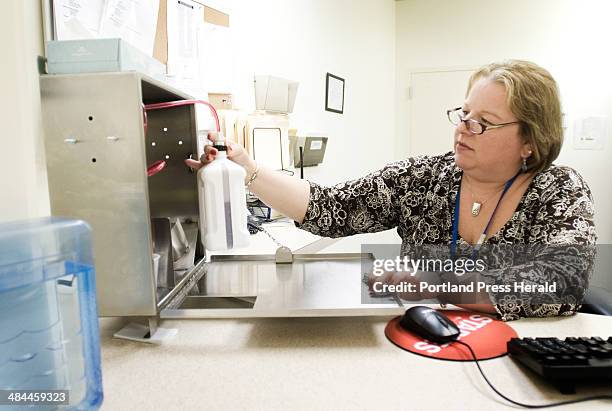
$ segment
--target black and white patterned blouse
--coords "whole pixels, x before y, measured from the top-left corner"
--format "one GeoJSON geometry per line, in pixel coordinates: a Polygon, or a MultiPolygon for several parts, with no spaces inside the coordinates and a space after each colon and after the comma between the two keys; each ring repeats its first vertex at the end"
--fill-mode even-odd
{"type": "MultiPolygon", "coordinates": [[[[450,152],[439,156],[420,156],[392,163],[362,178],[328,187],[323,187],[311,182],[310,197],[304,221],[298,227],[320,236],[339,237],[376,232],[396,227],[402,241],[402,255],[412,246],[427,244],[450,244],[452,237],[452,224],[455,200],[460,187],[462,171],[455,163],[454,154],[450,152]]],[[[532,244],[553,245],[595,245],[596,236],[593,218],[594,211],[592,197],[588,186],[579,174],[571,168],[553,165],[534,176],[513,215],[499,231],[486,240],[485,244],[514,245],[532,244]]],[[[503,320],[512,320],[524,316],[572,315],[580,306],[581,298],[574,298],[563,304],[525,304],[513,294],[492,296],[496,309],[503,320]]],[[[552,279],[563,284],[570,283],[579,288],[582,296],[588,283],[579,271],[565,270],[562,278],[552,279]]],[[[509,274],[508,281],[523,276],[520,272],[509,274]]],[[[459,245],[468,245],[463,239],[459,238],[459,245]]]]}

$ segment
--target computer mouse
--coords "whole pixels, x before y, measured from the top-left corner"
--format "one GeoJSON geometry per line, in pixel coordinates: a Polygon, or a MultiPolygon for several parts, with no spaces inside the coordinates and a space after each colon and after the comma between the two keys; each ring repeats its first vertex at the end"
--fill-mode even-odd
{"type": "Polygon", "coordinates": [[[416,306],[408,309],[400,320],[399,325],[406,330],[414,333],[430,341],[438,343],[445,343],[453,341],[459,337],[460,331],[458,327],[450,319],[440,312],[425,306],[416,306]]]}

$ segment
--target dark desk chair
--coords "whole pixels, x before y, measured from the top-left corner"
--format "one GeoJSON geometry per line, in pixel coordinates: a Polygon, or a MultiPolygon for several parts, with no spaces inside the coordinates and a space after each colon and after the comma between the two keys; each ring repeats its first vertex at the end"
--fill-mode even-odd
{"type": "Polygon", "coordinates": [[[590,286],[584,299],[582,307],[579,311],[581,312],[602,315],[612,316],[612,292],[602,287],[590,286]]]}

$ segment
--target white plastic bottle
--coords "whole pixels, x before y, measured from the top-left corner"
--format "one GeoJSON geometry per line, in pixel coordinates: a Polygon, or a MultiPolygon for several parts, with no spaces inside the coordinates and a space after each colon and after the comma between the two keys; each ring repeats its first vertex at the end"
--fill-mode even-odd
{"type": "Polygon", "coordinates": [[[243,168],[227,158],[227,147],[224,141],[218,141],[213,145],[218,151],[216,159],[198,171],[198,179],[200,199],[200,223],[202,236],[206,249],[213,251],[218,251],[244,247],[248,246],[250,235],[247,228],[247,215],[246,196],[244,184],[246,172],[243,168]]]}

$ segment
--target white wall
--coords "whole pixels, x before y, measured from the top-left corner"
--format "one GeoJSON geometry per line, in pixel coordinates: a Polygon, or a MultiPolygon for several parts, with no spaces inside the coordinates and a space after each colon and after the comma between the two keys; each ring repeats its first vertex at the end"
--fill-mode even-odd
{"type": "Polygon", "coordinates": [[[291,126],[306,131],[324,131],[330,135],[323,165],[306,169],[306,177],[318,182],[329,184],[358,177],[392,160],[395,135],[394,111],[395,79],[395,5],[393,0],[233,0],[230,24],[237,40],[237,64],[235,75],[234,101],[241,109],[254,110],[253,74],[271,74],[300,82],[294,112],[291,116],[291,126]],[[327,71],[345,79],[345,102],[343,115],[325,111],[325,81],[327,71]]]}
{"type": "Polygon", "coordinates": [[[408,129],[407,119],[408,103],[404,92],[407,85],[407,75],[411,69],[444,67],[477,66],[501,59],[514,58],[530,60],[548,69],[559,83],[562,96],[563,110],[569,115],[570,126],[566,132],[566,140],[557,164],[564,164],[576,168],[589,183],[595,198],[597,231],[601,243],[612,243],[612,194],[610,188],[612,173],[612,146],[609,129],[605,149],[601,151],[583,151],[573,149],[571,119],[582,116],[599,115],[611,116],[612,110],[612,77],[610,73],[612,58],[608,44],[612,36],[610,17],[612,13],[612,3],[608,1],[537,0],[516,0],[511,2],[500,0],[475,0],[434,2],[426,0],[406,0],[396,3],[396,23],[397,31],[396,46],[397,82],[396,145],[398,158],[414,154],[410,152],[410,141],[406,138],[408,129]]]}
{"type": "Polygon", "coordinates": [[[0,100],[0,122],[2,129],[0,136],[0,221],[5,221],[40,216],[49,214],[49,204],[46,177],[40,107],[40,102],[36,56],[41,55],[43,50],[41,4],[40,0],[9,0],[2,2],[2,13],[0,13],[0,53],[2,60],[0,67],[0,88],[2,96],[0,100]]]}
{"type": "MultiPolygon", "coordinates": [[[[231,25],[238,40],[235,99],[242,108],[254,110],[252,79],[254,73],[275,75],[301,81],[291,125],[301,129],[326,131],[330,137],[324,164],[307,170],[307,177],[325,184],[356,177],[381,166],[393,158],[394,138],[395,26],[395,6],[393,0],[290,0],[268,0],[262,1],[236,0],[231,2],[231,25]],[[329,71],[346,79],[345,112],[341,115],[324,111],[325,74],[329,71]]],[[[46,179],[36,56],[43,53],[42,28],[40,0],[9,0],[4,6],[0,19],[1,40],[3,63],[0,67],[0,80],[3,93],[0,110],[4,131],[0,136],[0,151],[3,155],[0,164],[0,220],[10,220],[50,214],[46,179]]]]}

